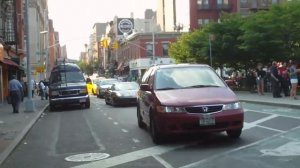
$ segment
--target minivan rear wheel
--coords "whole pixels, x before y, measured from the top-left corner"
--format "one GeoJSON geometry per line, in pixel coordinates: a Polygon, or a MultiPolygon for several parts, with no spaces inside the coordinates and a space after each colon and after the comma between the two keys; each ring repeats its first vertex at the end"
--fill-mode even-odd
{"type": "Polygon", "coordinates": [[[229,137],[233,139],[238,139],[240,136],[242,132],[242,129],[238,129],[236,130],[227,130],[226,132],[229,137]]]}

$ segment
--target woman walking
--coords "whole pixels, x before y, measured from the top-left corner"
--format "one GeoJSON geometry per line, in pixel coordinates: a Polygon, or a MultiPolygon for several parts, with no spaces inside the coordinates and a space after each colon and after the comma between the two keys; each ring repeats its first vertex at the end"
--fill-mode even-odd
{"type": "Polygon", "coordinates": [[[258,63],[256,71],[256,77],[257,91],[259,95],[264,95],[264,79],[266,75],[266,72],[262,69],[263,67],[264,66],[260,63],[258,63]]]}
{"type": "Polygon", "coordinates": [[[299,99],[296,96],[297,93],[298,79],[297,73],[300,72],[300,69],[297,69],[297,67],[298,63],[294,61],[291,64],[291,65],[289,69],[289,73],[290,79],[291,84],[290,97],[296,100],[299,99]]]}

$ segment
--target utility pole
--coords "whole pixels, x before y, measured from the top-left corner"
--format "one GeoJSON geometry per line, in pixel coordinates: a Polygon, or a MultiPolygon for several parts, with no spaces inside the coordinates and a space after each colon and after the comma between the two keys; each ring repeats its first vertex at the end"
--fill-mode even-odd
{"type": "Polygon", "coordinates": [[[25,112],[33,112],[35,111],[35,107],[34,103],[32,99],[32,92],[33,86],[31,82],[31,72],[30,55],[31,55],[30,50],[30,45],[29,28],[29,23],[28,4],[28,0],[25,0],[25,16],[26,34],[26,48],[27,66],[27,96],[28,96],[25,102],[25,112]]]}

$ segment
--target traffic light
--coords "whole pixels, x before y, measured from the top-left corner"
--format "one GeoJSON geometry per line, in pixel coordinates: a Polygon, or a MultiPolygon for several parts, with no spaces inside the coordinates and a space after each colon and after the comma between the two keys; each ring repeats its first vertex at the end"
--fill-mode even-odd
{"type": "Polygon", "coordinates": [[[108,40],[106,39],[104,39],[100,41],[100,48],[108,48],[108,40]]]}
{"type": "Polygon", "coordinates": [[[119,46],[117,41],[116,40],[113,44],[112,48],[114,49],[118,49],[119,46]]]}
{"type": "Polygon", "coordinates": [[[100,48],[103,48],[103,40],[102,40],[98,43],[100,43],[100,48]]]}

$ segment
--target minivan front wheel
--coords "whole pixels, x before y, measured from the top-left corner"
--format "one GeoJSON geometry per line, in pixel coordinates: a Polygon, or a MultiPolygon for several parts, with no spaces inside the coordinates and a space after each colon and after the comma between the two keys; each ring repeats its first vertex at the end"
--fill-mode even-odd
{"type": "Polygon", "coordinates": [[[150,132],[152,140],[155,144],[161,144],[163,140],[161,134],[158,133],[160,132],[158,132],[156,124],[153,117],[151,117],[150,120],[150,132]]]}
{"type": "Polygon", "coordinates": [[[238,129],[236,130],[227,130],[226,132],[229,137],[233,139],[238,139],[240,136],[242,132],[242,129],[238,129]]]}
{"type": "Polygon", "coordinates": [[[142,117],[140,113],[140,107],[138,103],[137,108],[137,119],[139,128],[145,128],[145,123],[142,121],[142,117]]]}

